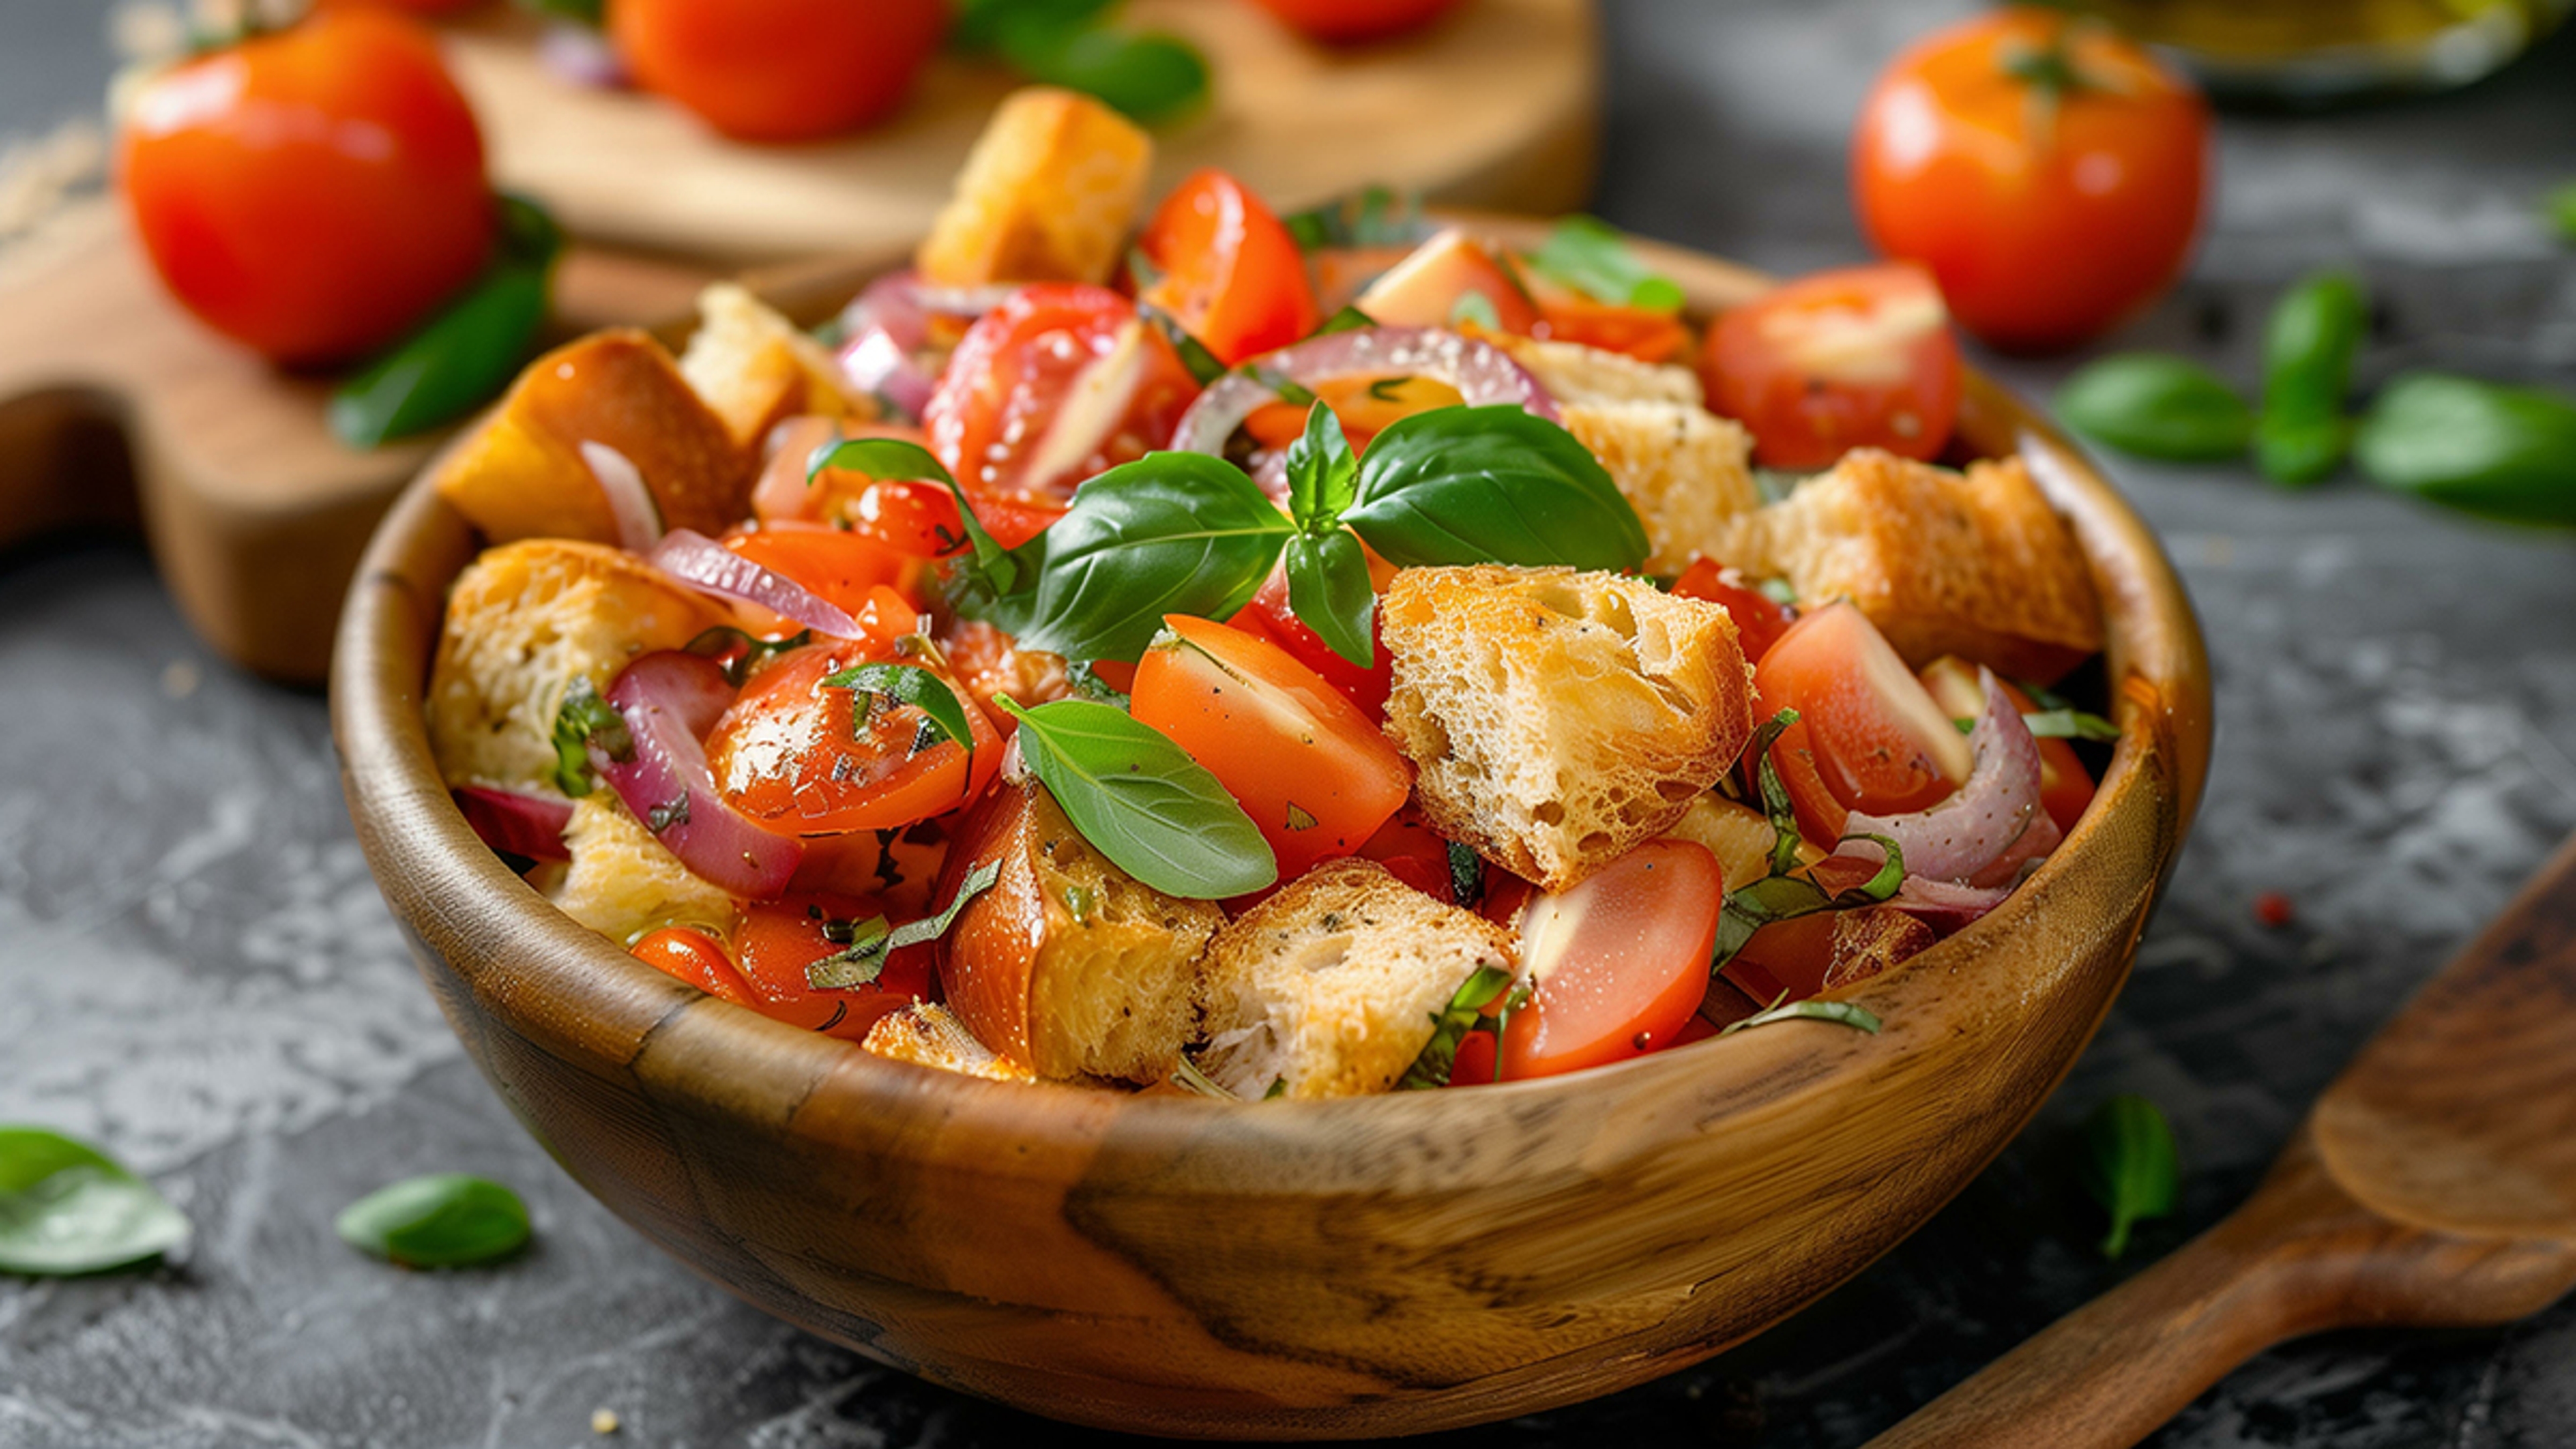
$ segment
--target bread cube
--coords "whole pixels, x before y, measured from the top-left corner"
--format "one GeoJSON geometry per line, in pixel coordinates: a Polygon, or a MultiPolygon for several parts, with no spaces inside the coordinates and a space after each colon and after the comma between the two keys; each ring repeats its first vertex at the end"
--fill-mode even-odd
{"type": "Polygon", "coordinates": [[[1653,550],[1644,564],[1649,573],[1677,576],[1696,558],[1725,545],[1729,522],[1760,507],[1762,498],[1751,471],[1752,436],[1738,423],[1714,416],[1694,403],[1638,401],[1570,404],[1561,408],[1565,427],[1594,454],[1640,516],[1653,550]]]}
{"type": "Polygon", "coordinates": [[[725,890],[696,876],[633,816],[614,793],[603,788],[577,802],[564,838],[571,860],[549,897],[571,919],[627,948],[647,933],[668,926],[696,927],[727,941],[734,935],[740,903],[725,890]]]}
{"type": "Polygon", "coordinates": [[[759,457],[772,429],[788,418],[805,414],[863,422],[879,416],[876,401],[849,385],[836,359],[813,338],[739,284],[722,281],[704,288],[699,298],[700,324],[677,363],[682,375],[725,426],[736,447],[748,457],[759,457]]]}
{"type": "Polygon", "coordinates": [[[1058,281],[1105,283],[1122,259],[1148,176],[1153,151],[1151,136],[1114,110],[1088,96],[1049,87],[1025,87],[1003,100],[965,161],[952,195],[916,255],[918,270],[932,284],[963,287],[1005,282],[1058,281]]]}
{"type": "Polygon", "coordinates": [[[916,1002],[878,1019],[862,1042],[862,1050],[884,1058],[990,1080],[1027,1084],[1039,1080],[1033,1072],[999,1055],[976,1039],[947,1007],[939,1003],[916,1002]]]}

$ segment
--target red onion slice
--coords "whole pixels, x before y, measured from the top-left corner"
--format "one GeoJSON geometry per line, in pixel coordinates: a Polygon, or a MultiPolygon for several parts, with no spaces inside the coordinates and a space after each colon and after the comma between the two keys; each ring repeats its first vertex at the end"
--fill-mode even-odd
{"type": "Polygon", "coordinates": [[[578,450],[605,497],[617,529],[621,548],[638,553],[650,553],[664,536],[659,510],[634,463],[615,448],[595,441],[583,441],[578,450]]]}
{"type": "Polygon", "coordinates": [[[649,561],[673,577],[703,591],[751,603],[819,633],[845,639],[858,638],[864,630],[847,612],[788,579],[744,558],[694,530],[674,529],[650,552],[649,561]]]}
{"type": "Polygon", "coordinates": [[[801,842],[766,830],[726,802],[715,786],[702,739],[734,695],[719,666],[701,656],[662,650],[636,659],[612,684],[606,697],[624,720],[634,747],[629,759],[615,760],[594,743],[590,761],[627,807],[693,874],[738,896],[772,900],[786,891],[804,854],[801,842]]]}
{"type": "Polygon", "coordinates": [[[837,357],[846,378],[855,388],[879,395],[917,419],[936,387],[936,377],[918,361],[917,354],[928,344],[929,314],[916,273],[905,271],[882,276],[862,291],[841,314],[845,341],[837,357]]]}
{"type": "MultiPolygon", "coordinates": [[[[1952,796],[1925,810],[1891,817],[1851,813],[1845,835],[1884,834],[1902,848],[1908,878],[1984,885],[2009,880],[2021,862],[2053,849],[2059,834],[2041,805],[2041,764],[2037,746],[2019,712],[1990,670],[1980,670],[1986,709],[1969,737],[1976,761],[1967,780],[1952,796]]],[[[1853,839],[1842,850],[1873,862],[1885,858],[1874,842],[1853,839]]]]}
{"type": "Polygon", "coordinates": [[[1925,922],[1943,935],[1957,931],[2000,904],[2010,893],[2009,886],[1982,887],[1929,879],[1908,873],[1890,905],[1925,922]]]}
{"type": "Polygon", "coordinates": [[[1222,456],[1229,439],[1255,409],[1279,400],[1275,387],[1261,378],[1284,378],[1311,389],[1325,381],[1352,375],[1419,375],[1454,387],[1467,405],[1512,404],[1548,421],[1562,421],[1558,409],[1542,385],[1503,350],[1485,341],[1434,328],[1377,327],[1356,329],[1313,338],[1253,359],[1210,385],[1184,414],[1171,445],[1173,449],[1222,456]]]}
{"type": "Polygon", "coordinates": [[[558,798],[476,786],[452,787],[451,796],[479,839],[496,851],[536,860],[568,860],[570,855],[561,838],[574,813],[571,802],[558,798]]]}

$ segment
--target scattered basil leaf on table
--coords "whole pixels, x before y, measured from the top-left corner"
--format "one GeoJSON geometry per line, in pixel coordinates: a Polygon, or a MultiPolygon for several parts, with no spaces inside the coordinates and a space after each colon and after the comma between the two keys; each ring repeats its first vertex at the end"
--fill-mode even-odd
{"type": "Polygon", "coordinates": [[[635,746],[623,716],[599,694],[587,676],[575,676],[560,702],[550,736],[558,757],[552,778],[563,794],[576,799],[586,797],[597,787],[588,751],[594,742],[613,760],[623,761],[633,758],[635,746]]]}
{"type": "Polygon", "coordinates": [[[2544,209],[2561,239],[2571,244],[2576,244],[2576,182],[2556,187],[2544,200],[2544,209]]]}
{"type": "Polygon", "coordinates": [[[144,1262],[169,1252],[188,1239],[189,1223],[152,1185],[91,1146],[46,1129],[26,1126],[0,1126],[0,1273],[58,1276],[97,1272],[144,1262]]]}
{"type": "Polygon", "coordinates": [[[832,673],[820,681],[821,687],[850,690],[921,709],[940,740],[953,741],[961,745],[971,766],[975,746],[966,707],[943,677],[920,664],[864,663],[832,673]]]}
{"type": "Polygon", "coordinates": [[[1089,701],[1064,700],[1027,708],[1002,695],[995,702],[1022,722],[1018,738],[1026,762],[1085,840],[1128,874],[1165,894],[1191,899],[1222,899],[1264,888],[1277,880],[1276,857],[1244,810],[1214,777],[1169,738],[1118,709],[1089,701]]]}
{"type": "Polygon", "coordinates": [[[2268,477],[2279,483],[2300,487],[2326,478],[2342,461],[2350,432],[2344,413],[2354,363],[2366,329],[2368,304],[2358,281],[2346,271],[2325,271],[2304,278],[2278,300],[2268,321],[2265,344],[2265,382],[2255,438],[2257,464],[2268,477]]]}
{"type": "Polygon", "coordinates": [[[448,1173],[420,1176],[391,1184],[354,1202],[339,1214],[335,1226],[342,1239],[359,1250],[405,1267],[426,1268],[470,1266],[494,1261],[518,1251],[530,1238],[530,1219],[524,1203],[509,1187],[474,1175],[448,1173]]]}
{"type": "Polygon", "coordinates": [[[1624,233],[1597,218],[1578,214],[1560,219],[1539,248],[1525,257],[1531,266],[1549,278],[1598,301],[1666,312],[1678,310],[1686,300],[1679,285],[1656,273],[1637,257],[1624,233]]]}
{"type": "MultiPolygon", "coordinates": [[[[2102,716],[2066,707],[2023,714],[2024,723],[2035,738],[2068,738],[2099,742],[2114,742],[2121,736],[2118,727],[2102,716]]],[[[1974,723],[1972,719],[1964,722],[1968,727],[1963,733],[1972,732],[1974,723]]]]}
{"type": "Polygon", "coordinates": [[[1078,658],[1137,661],[1170,612],[1223,620],[1247,604],[1265,580],[1294,527],[1242,471],[1221,458],[1168,451],[1110,469],[1082,484],[1069,511],[1045,530],[1045,563],[1038,576],[1029,627],[1016,631],[1024,645],[1078,658]]]}
{"type": "Polygon", "coordinates": [[[967,904],[997,881],[1001,863],[995,859],[976,867],[964,877],[955,896],[939,914],[890,928],[882,916],[851,924],[842,950],[809,964],[807,971],[808,986],[818,990],[847,989],[875,983],[892,952],[936,940],[944,935],[967,904]]]}
{"type": "Polygon", "coordinates": [[[1884,1023],[1875,1014],[1851,1002],[1831,1000],[1809,999],[1792,1002],[1776,999],[1771,1007],[1721,1028],[1718,1035],[1722,1037],[1750,1029],[1789,1020],[1815,1020],[1841,1025],[1874,1035],[1882,1029],[1884,1023]]]}
{"type": "Polygon", "coordinates": [[[1429,1040],[1394,1085],[1394,1090],[1429,1090],[1449,1085],[1459,1047],[1483,1015],[1484,1009],[1513,987],[1513,972],[1494,966],[1480,966],[1459,986],[1445,1008],[1430,1015],[1434,1028],[1429,1040]]]}
{"type": "Polygon", "coordinates": [[[2358,429],[2353,450],[2361,471],[2381,485],[2489,519],[2516,524],[2576,527],[2576,400],[2542,390],[2499,386],[2453,375],[2421,372],[2401,376],[2384,389],[2358,429]]]}
{"type": "Polygon", "coordinates": [[[1650,548],[1639,516],[1590,451],[1562,427],[1508,404],[1438,408],[1404,417],[1377,434],[1362,462],[1358,498],[1342,517],[1377,553],[1401,567],[1498,562],[1522,566],[1567,565],[1581,569],[1628,570],[1641,564],[1650,548]]]}
{"type": "Polygon", "coordinates": [[[351,447],[367,448],[454,420],[498,394],[514,377],[545,317],[552,266],[561,246],[561,232],[543,210],[528,200],[504,194],[499,199],[503,242],[482,276],[411,334],[334,390],[326,416],[333,434],[351,447]]]}
{"type": "Polygon", "coordinates": [[[2254,413],[2229,385],[2205,368],[2180,357],[2149,353],[2127,353],[2104,358],[2079,370],[2054,396],[2054,411],[2073,429],[2105,445],[2141,457],[2180,462],[2222,461],[2242,455],[2255,433],[2254,413]]]}
{"type": "Polygon", "coordinates": [[[2084,1182],[2111,1217],[2111,1226],[2100,1247],[2106,1258],[2116,1259],[2125,1254],[2134,1225],[2140,1220],[2164,1217],[2174,1210],[2178,1197],[2180,1166],[2174,1138],[2163,1114],[2151,1101],[2131,1093],[2113,1096],[2091,1115],[2084,1127],[2084,1182]]]}

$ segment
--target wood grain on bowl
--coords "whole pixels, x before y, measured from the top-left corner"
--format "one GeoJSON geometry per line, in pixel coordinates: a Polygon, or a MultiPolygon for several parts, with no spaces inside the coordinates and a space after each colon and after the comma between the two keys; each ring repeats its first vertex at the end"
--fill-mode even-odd
{"type": "MultiPolygon", "coordinates": [[[[1064,1420],[1187,1436],[1358,1437],[1484,1422],[1602,1394],[1684,1366],[1762,1330],[1846,1279],[1924,1222],[2019,1131],[2076,1057],[2114,998],[2189,820],[2207,767],[2209,684],[2198,631],[2178,582],[2146,528],[2066,442],[1987,380],[1973,379],[1962,428],[1984,454],[2021,453],[2080,535],[2110,612],[2109,681],[2122,737],[2090,811],[2046,867],[1987,918],[1852,994],[1887,1024],[1879,1035],[1795,1022],[1572,1076],[1468,1090],[1260,1106],[991,1083],[887,1062],[708,998],[642,965],[555,912],[482,846],[449,803],[429,757],[419,706],[442,593],[473,547],[464,522],[415,484],[377,535],[343,616],[332,703],[351,807],[372,866],[458,1033],[513,1108],[584,1185],[678,1258],[769,1311],[932,1380],[1064,1420]]],[[[1705,311],[1758,290],[1755,274],[1669,248],[1646,251],[1705,311]]],[[[1484,223],[1528,238],[1532,223],[1484,223]]]]}

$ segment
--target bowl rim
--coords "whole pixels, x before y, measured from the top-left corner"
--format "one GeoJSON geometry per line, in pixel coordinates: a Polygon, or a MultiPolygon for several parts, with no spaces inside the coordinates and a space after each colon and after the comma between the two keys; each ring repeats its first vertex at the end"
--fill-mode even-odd
{"type": "MultiPolygon", "coordinates": [[[[2090,808],[2043,867],[1988,916],[1847,995],[1889,1024],[1881,1033],[1770,1031],[1695,1043],[1582,1073],[1454,1091],[1256,1104],[1266,1131],[1206,1138],[1209,1116],[1254,1108],[1184,1095],[1115,1093],[1062,1084],[997,1082],[888,1060],[708,996],[648,966],[556,910],[485,847],[453,805],[429,751],[422,704],[447,585],[476,551],[461,520],[431,488],[436,458],[407,486],[373,537],[346,599],[332,662],[330,704],[349,806],[372,870],[417,951],[438,958],[492,1015],[549,1052],[597,1074],[635,1076],[655,1096],[771,1133],[784,1129],[914,1160],[982,1150],[993,1175],[1060,1173],[1061,1165],[1012,1167],[1031,1142],[1078,1142],[1141,1162],[1185,1150],[1240,1154],[1219,1170],[1299,1191],[1339,1191],[1357,1180],[1349,1164],[1287,1160],[1290,1143],[1405,1119],[1414,1133],[1471,1125],[1486,1103],[1560,1098],[1643,1103],[1679,1092],[1711,1105],[1699,1127],[1731,1112],[1790,1112],[1855,1076],[1886,1070],[1893,1055],[1969,1028],[1948,985],[2060,904],[2056,886],[2122,818],[2156,842],[2132,886],[2149,897],[2131,913],[2140,923],[2169,876],[2208,771],[2211,699],[2205,646],[2189,599],[2151,529],[2065,436],[1982,372],[1967,371],[1959,432],[1981,457],[2017,453],[2080,539],[2104,607],[2112,710],[2122,733],[2090,808]]],[[[1739,303],[1772,285],[1765,275],[1684,248],[1638,239],[1645,260],[1682,284],[1694,316],[1739,303]]],[[[891,264],[882,254],[757,275],[752,286],[791,314],[812,317],[891,264]]],[[[1519,243],[1535,241],[1548,221],[1444,209],[1431,214],[1519,243]]],[[[2113,980],[2049,1085],[2061,1080],[2118,992],[2113,980]]],[[[2008,1003],[1985,1001],[1966,1012],[1982,1025],[2006,1023],[2008,1003]]],[[[1421,1179],[1460,1187],[1491,1174],[1472,1177],[1426,1165],[1421,1179]]],[[[2124,981],[2138,928],[2132,925],[2115,966],[2124,981]]]]}

